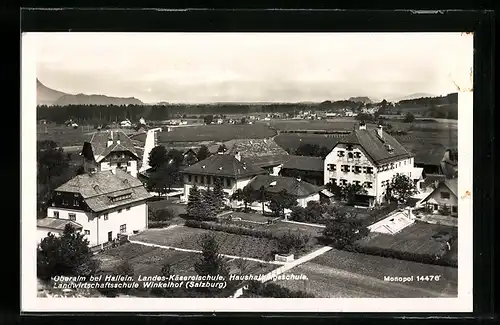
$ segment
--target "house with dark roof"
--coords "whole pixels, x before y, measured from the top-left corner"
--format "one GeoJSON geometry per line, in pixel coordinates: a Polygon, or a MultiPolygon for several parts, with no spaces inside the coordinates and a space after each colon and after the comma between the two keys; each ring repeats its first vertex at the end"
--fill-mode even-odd
{"type": "Polygon", "coordinates": [[[414,166],[423,168],[424,175],[435,175],[444,174],[441,165],[442,162],[445,157],[447,150],[445,146],[439,143],[424,143],[416,141],[410,141],[402,143],[408,150],[414,154],[414,166]]]}
{"type": "Polygon", "coordinates": [[[55,189],[53,195],[49,201],[48,213],[47,218],[39,221],[40,230],[50,227],[61,230],[66,223],[70,222],[82,229],[91,246],[100,245],[117,238],[119,234],[126,235],[146,229],[148,225],[148,218],[147,201],[151,196],[139,180],[121,169],[110,170],[87,173],[77,176],[55,189]]]}
{"type": "Polygon", "coordinates": [[[279,174],[280,176],[289,177],[300,178],[304,181],[310,183],[314,185],[323,185],[324,179],[324,163],[322,157],[300,156],[293,155],[289,155],[288,160],[284,162],[282,166],[279,174]]]}
{"type": "Polygon", "coordinates": [[[213,188],[216,177],[220,180],[223,186],[224,191],[229,198],[237,189],[243,189],[255,175],[267,174],[266,170],[254,165],[244,158],[238,153],[232,154],[220,153],[211,156],[205,159],[185,168],[180,172],[183,174],[184,188],[184,195],[181,199],[187,202],[190,190],[195,185],[200,189],[213,188]]]}
{"type": "Polygon", "coordinates": [[[357,129],[340,139],[324,160],[324,184],[332,182],[340,186],[350,184],[356,184],[364,187],[367,194],[358,196],[357,201],[361,204],[371,206],[377,203],[382,203],[385,199],[386,189],[395,174],[401,174],[407,175],[416,183],[418,189],[423,179],[422,175],[423,169],[414,166],[414,155],[402,145],[393,137],[383,130],[382,126],[371,130],[367,129],[365,124],[361,123],[357,129]]]}
{"type": "Polygon", "coordinates": [[[84,168],[86,172],[103,171],[120,169],[137,178],[138,164],[140,158],[131,139],[122,131],[118,130],[112,131],[103,131],[95,132],[90,140],[84,143],[81,154],[83,156],[84,168]]]}
{"type": "Polygon", "coordinates": [[[62,219],[59,219],[47,217],[42,219],[37,219],[37,234],[36,239],[38,244],[46,237],[51,233],[57,236],[61,236],[67,224],[69,224],[74,227],[77,232],[81,232],[83,228],[80,224],[74,221],[62,219]]]}
{"type": "MultiPolygon", "coordinates": [[[[265,139],[235,139],[227,141],[223,143],[227,149],[225,153],[234,155],[237,152],[250,163],[256,166],[267,170],[270,175],[278,175],[283,163],[288,160],[289,154],[271,138],[265,139]]],[[[209,147],[209,151],[212,153],[216,153],[220,145],[214,145],[209,147]]]]}
{"type": "Polygon", "coordinates": [[[257,191],[263,187],[266,193],[278,193],[284,190],[289,194],[296,198],[299,206],[306,207],[309,201],[320,201],[320,193],[323,189],[323,187],[314,185],[304,181],[299,178],[268,175],[257,175],[249,182],[248,186],[254,190],[257,191]]]}
{"type": "Polygon", "coordinates": [[[449,215],[457,217],[458,213],[458,182],[457,177],[453,179],[446,179],[439,182],[436,186],[434,190],[421,200],[418,204],[418,206],[422,207],[428,212],[434,214],[449,215]]]}

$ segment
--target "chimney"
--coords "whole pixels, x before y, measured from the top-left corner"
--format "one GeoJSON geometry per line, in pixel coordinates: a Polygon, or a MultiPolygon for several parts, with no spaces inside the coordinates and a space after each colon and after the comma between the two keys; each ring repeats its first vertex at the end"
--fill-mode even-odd
{"type": "Polygon", "coordinates": [[[366,130],[366,124],[363,122],[362,121],[359,125],[359,130],[366,130]]]}
{"type": "Polygon", "coordinates": [[[239,152],[236,152],[234,156],[236,160],[237,159],[239,161],[241,161],[241,156],[239,152]]]}
{"type": "Polygon", "coordinates": [[[380,138],[383,139],[383,126],[379,124],[377,129],[377,133],[380,138]]]}
{"type": "Polygon", "coordinates": [[[113,143],[113,131],[110,131],[110,135],[107,142],[107,147],[111,146],[113,143]]]}

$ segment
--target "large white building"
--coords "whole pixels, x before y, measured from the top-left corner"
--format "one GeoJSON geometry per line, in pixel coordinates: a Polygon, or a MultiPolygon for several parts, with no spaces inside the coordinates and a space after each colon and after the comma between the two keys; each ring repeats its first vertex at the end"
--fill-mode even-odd
{"type": "Polygon", "coordinates": [[[408,175],[417,185],[417,189],[422,179],[422,168],[414,168],[414,155],[390,135],[383,131],[382,126],[369,130],[363,122],[357,129],[338,141],[324,161],[324,184],[331,182],[341,186],[352,183],[362,185],[368,193],[361,199],[367,204],[371,206],[376,203],[382,203],[385,198],[386,189],[395,174],[401,174],[408,175]]]}
{"type": "Polygon", "coordinates": [[[151,196],[146,190],[141,182],[130,174],[119,169],[88,173],[77,176],[56,189],[49,203],[47,218],[38,221],[38,231],[40,239],[46,236],[49,231],[59,233],[64,229],[65,223],[55,220],[64,220],[70,222],[84,233],[91,247],[111,241],[117,238],[118,234],[129,234],[146,229],[148,225],[148,210],[146,202],[151,196]]]}
{"type": "Polygon", "coordinates": [[[220,153],[211,156],[204,160],[198,162],[182,170],[184,183],[184,193],[182,200],[187,202],[191,188],[195,185],[200,189],[204,190],[208,188],[213,188],[217,177],[221,182],[225,193],[228,199],[237,189],[243,189],[250,181],[254,176],[268,173],[267,171],[250,163],[238,153],[232,154],[224,154],[220,153]]]}
{"type": "Polygon", "coordinates": [[[84,168],[86,172],[97,171],[103,171],[120,169],[137,178],[139,156],[130,138],[122,131],[101,131],[93,134],[90,142],[85,142],[81,153],[84,161],[84,168]]]}

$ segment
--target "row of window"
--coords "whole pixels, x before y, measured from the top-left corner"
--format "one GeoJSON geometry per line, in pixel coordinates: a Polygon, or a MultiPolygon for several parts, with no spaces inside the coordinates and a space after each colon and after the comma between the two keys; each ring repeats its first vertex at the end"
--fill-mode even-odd
{"type": "MultiPolygon", "coordinates": [[[[373,174],[374,171],[372,167],[354,166],[346,165],[341,165],[340,171],[345,172],[352,172],[358,174],[360,173],[373,174]]],[[[328,164],[327,167],[328,171],[336,171],[337,169],[337,165],[335,164],[328,164]]]]}
{"type": "MultiPolygon", "coordinates": [[[[193,179],[195,184],[208,185],[213,185],[215,182],[215,177],[213,176],[190,175],[189,175],[188,176],[188,182],[193,182],[193,179]]],[[[229,178],[220,178],[226,187],[230,187],[232,184],[232,180],[229,178]]]]}
{"type": "MultiPolygon", "coordinates": [[[[61,205],[64,206],[68,206],[69,204],[69,200],[65,199],[62,199],[61,201],[61,205]]],[[[78,199],[74,199],[73,202],[73,206],[78,207],[79,205],[79,201],[78,199]]]]}
{"type": "MultiPolygon", "coordinates": [[[[348,152],[347,154],[347,158],[351,159],[355,158],[357,159],[361,158],[361,153],[359,152],[348,152]]],[[[337,153],[337,156],[340,157],[345,157],[345,152],[341,150],[340,149],[337,153]]]]}
{"type": "MultiPolygon", "coordinates": [[[[124,225],[120,225],[120,233],[126,233],[126,224],[122,224],[124,225]]],[[[90,230],[85,229],[84,232],[85,235],[89,235],[91,234],[90,230]]]]}
{"type": "MultiPolygon", "coordinates": [[[[74,213],[68,213],[68,216],[69,220],[74,221],[76,221],[76,214],[74,213]]],[[[60,213],[59,215],[59,211],[53,211],[53,217],[57,219],[59,219],[60,213]]],[[[106,213],[102,215],[104,220],[108,220],[109,218],[109,217],[108,213],[106,213]]],[[[117,213],[121,213],[123,210],[124,209],[119,209],[118,208],[117,213]]],[[[132,208],[126,206],[125,210],[128,211],[132,208]]]]}
{"type": "Polygon", "coordinates": [[[381,172],[391,170],[402,166],[407,164],[407,162],[405,159],[403,162],[403,165],[401,161],[394,163],[383,165],[379,168],[379,172],[380,170],[381,172]]]}
{"type": "MultiPolygon", "coordinates": [[[[357,185],[361,185],[366,188],[373,188],[373,182],[363,182],[363,183],[360,181],[352,181],[352,184],[357,185]]],[[[340,179],[338,183],[339,184],[337,184],[337,180],[334,178],[333,178],[329,180],[334,184],[339,185],[344,186],[348,184],[348,180],[344,179],[340,179]]]]}

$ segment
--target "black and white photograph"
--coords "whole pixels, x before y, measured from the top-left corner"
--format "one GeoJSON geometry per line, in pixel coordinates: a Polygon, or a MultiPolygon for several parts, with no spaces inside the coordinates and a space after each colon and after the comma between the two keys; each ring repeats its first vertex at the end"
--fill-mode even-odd
{"type": "Polygon", "coordinates": [[[23,135],[23,207],[22,224],[23,299],[32,311],[398,311],[469,311],[472,305],[472,74],[473,34],[467,33],[111,33],[48,32],[23,34],[23,135]]]}

